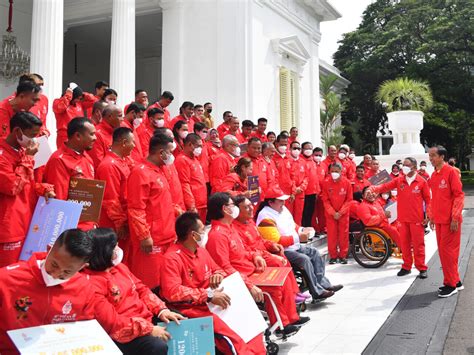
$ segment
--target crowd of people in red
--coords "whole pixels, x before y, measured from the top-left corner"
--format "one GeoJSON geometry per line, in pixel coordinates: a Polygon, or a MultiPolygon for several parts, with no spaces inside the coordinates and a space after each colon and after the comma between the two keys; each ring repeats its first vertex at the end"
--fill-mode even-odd
{"type": "Polygon", "coordinates": [[[33,170],[34,156],[38,150],[37,136],[50,134],[46,127],[49,100],[40,92],[44,81],[38,73],[21,76],[16,92],[0,103],[0,217],[3,227],[0,233],[0,283],[0,310],[4,316],[0,321],[0,354],[16,353],[6,334],[7,330],[45,324],[96,318],[124,353],[166,353],[166,340],[170,337],[164,328],[154,325],[156,320],[177,322],[184,317],[213,316],[217,350],[223,353],[265,353],[262,335],[246,343],[222,321],[211,313],[206,304],[211,303],[225,308],[232,302],[219,285],[226,275],[239,272],[255,301],[264,304],[271,322],[275,323],[276,315],[263,293],[271,295],[284,326],[279,332],[288,336],[297,332],[310,318],[298,316],[295,304],[309,298],[326,299],[341,289],[343,285],[332,285],[324,274],[324,260],[315,249],[303,244],[314,235],[327,233],[330,263],[347,264],[350,219],[359,219],[366,225],[382,227],[402,249],[404,263],[398,275],[402,276],[411,272],[413,257],[421,278],[427,277],[424,253],[424,226],[428,223],[435,227],[445,279],[439,295],[450,295],[462,288],[457,268],[463,200],[459,171],[444,162],[448,154],[441,146],[430,149],[430,159],[436,170],[430,177],[426,172],[426,163],[409,158],[392,166],[390,182],[373,187],[367,179],[379,173],[379,162],[368,154],[360,165],[355,164],[355,152],[346,145],[329,147],[325,159],[322,149],[298,140],[298,129],[294,127],[288,132],[266,132],[267,119],[259,118],[256,124],[249,120],[241,121],[229,111],[223,112],[223,122],[215,128],[211,102],[200,106],[186,100],[181,106],[174,118],[167,109],[175,97],[167,90],[151,105],[145,90],[137,90],[135,100],[123,108],[116,105],[118,93],[102,81],[96,83],[94,95],[87,93],[71,82],[62,97],[53,100],[57,131],[57,148],[45,166],[33,170]],[[67,200],[71,177],[105,180],[106,186],[99,222],[82,220],[77,229],[63,232],[48,253],[36,253],[27,263],[18,261],[38,196],[67,200]],[[281,287],[257,287],[248,277],[270,266],[291,266],[304,270],[309,281],[309,294],[301,293],[292,272],[281,287]],[[395,226],[389,224],[383,206],[397,200],[399,213],[395,226]],[[250,176],[258,176],[258,201],[254,200],[248,181],[250,176]]]}

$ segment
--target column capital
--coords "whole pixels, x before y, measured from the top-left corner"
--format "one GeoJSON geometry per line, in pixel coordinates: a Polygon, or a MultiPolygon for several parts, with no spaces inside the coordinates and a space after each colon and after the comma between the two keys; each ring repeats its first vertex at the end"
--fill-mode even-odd
{"type": "Polygon", "coordinates": [[[322,36],[321,32],[316,30],[311,35],[311,39],[314,44],[319,45],[319,44],[321,40],[322,36]]]}

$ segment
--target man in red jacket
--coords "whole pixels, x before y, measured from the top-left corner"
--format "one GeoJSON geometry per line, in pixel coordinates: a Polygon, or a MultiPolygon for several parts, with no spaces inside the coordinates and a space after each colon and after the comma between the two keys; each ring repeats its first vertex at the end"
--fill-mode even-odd
{"type": "Polygon", "coordinates": [[[178,237],[177,243],[169,248],[165,256],[162,271],[162,282],[161,293],[162,297],[170,307],[177,310],[187,317],[192,318],[211,316],[213,320],[214,332],[219,335],[215,337],[215,345],[222,354],[266,354],[261,334],[246,343],[217,316],[209,310],[207,302],[225,309],[231,304],[231,299],[219,286],[226,274],[214,261],[204,247],[207,237],[204,226],[197,214],[192,212],[186,212],[176,220],[176,233],[178,237]]]}
{"type": "MultiPolygon", "coordinates": [[[[170,114],[167,108],[172,102],[174,98],[173,94],[169,91],[164,91],[161,95],[158,101],[157,101],[148,107],[146,112],[145,113],[144,119],[146,119],[148,114],[148,111],[153,108],[157,108],[163,111],[163,116],[165,121],[165,125],[171,129],[170,124],[171,119],[170,114]]],[[[147,150],[143,152],[146,156],[147,150]]]]}
{"type": "Polygon", "coordinates": [[[129,228],[127,210],[127,182],[130,174],[129,157],[135,145],[133,133],[130,128],[120,127],[113,132],[113,136],[111,149],[102,160],[96,171],[96,179],[106,181],[104,196],[99,223],[100,227],[114,229],[119,239],[119,245],[124,251],[125,257],[128,257],[129,251],[129,228]]]}
{"type": "MultiPolygon", "coordinates": [[[[47,116],[49,109],[49,102],[47,97],[43,94],[41,89],[39,96],[39,100],[28,110],[35,115],[41,120],[43,124],[40,131],[39,136],[45,135],[48,137],[51,135],[47,127],[47,116]]],[[[28,75],[29,79],[33,81],[37,85],[42,88],[44,84],[44,78],[39,74],[33,73],[28,75]]]]}
{"type": "Polygon", "coordinates": [[[50,197],[54,197],[53,186],[46,184],[36,183],[33,176],[34,156],[38,150],[38,145],[33,139],[39,133],[42,123],[36,116],[28,112],[18,112],[11,118],[9,131],[11,132],[6,138],[0,140],[0,223],[2,227],[0,231],[0,267],[17,262],[21,252],[24,241],[26,237],[33,212],[39,195],[44,195],[46,200],[50,197]]]}
{"type": "Polygon", "coordinates": [[[428,212],[431,228],[435,228],[440,258],[444,276],[443,287],[440,288],[439,297],[448,297],[463,289],[458,270],[458,263],[460,248],[460,241],[462,218],[462,212],[464,204],[464,194],[462,190],[462,185],[459,174],[455,169],[445,162],[448,157],[446,149],[440,145],[429,150],[429,159],[435,170],[432,174],[428,183],[432,193],[432,202],[428,212]]]}
{"type": "Polygon", "coordinates": [[[136,130],[139,141],[137,144],[140,145],[142,154],[145,156],[148,154],[150,140],[154,133],[155,129],[165,127],[165,115],[163,110],[159,108],[152,108],[147,110],[146,118],[144,118],[144,121],[136,130]]]}
{"type": "Polygon", "coordinates": [[[352,183],[355,177],[355,166],[352,161],[349,157],[349,150],[350,150],[348,146],[344,144],[342,144],[339,149],[338,154],[338,158],[341,163],[343,167],[343,175],[345,171],[345,177],[352,183]]]}
{"type": "Polygon", "coordinates": [[[123,121],[123,114],[121,108],[113,104],[108,104],[110,105],[106,106],[103,112],[103,117],[102,121],[96,128],[96,135],[97,139],[92,149],[89,154],[93,161],[95,169],[100,163],[106,155],[110,148],[112,144],[112,139],[113,133],[115,129],[119,128],[123,121]]]}
{"type": "Polygon", "coordinates": [[[423,279],[427,278],[427,266],[425,260],[424,227],[427,223],[424,212],[430,205],[431,199],[428,185],[424,179],[417,174],[417,161],[413,158],[409,157],[404,160],[402,169],[404,174],[389,182],[381,185],[370,187],[375,193],[389,192],[395,189],[397,190],[397,219],[400,224],[400,246],[404,262],[397,276],[404,276],[410,274],[413,263],[413,255],[415,262],[415,266],[420,272],[419,277],[423,279]]]}
{"type": "Polygon", "coordinates": [[[131,240],[131,253],[128,261],[131,271],[149,287],[153,288],[160,285],[160,268],[162,264],[163,255],[176,238],[174,228],[174,222],[175,218],[172,206],[172,199],[168,182],[160,167],[173,161],[172,154],[173,140],[168,136],[161,134],[156,134],[151,138],[148,157],[133,168],[128,180],[128,216],[131,240]]]}
{"type": "Polygon", "coordinates": [[[378,160],[374,159],[372,159],[371,162],[371,168],[364,174],[366,174],[366,178],[368,179],[376,175],[380,172],[380,165],[378,160]]]}
{"type": "Polygon", "coordinates": [[[349,209],[352,199],[352,188],[349,180],[341,176],[342,166],[339,162],[330,165],[330,175],[323,184],[322,197],[324,204],[326,215],[328,246],[330,258],[329,264],[334,264],[338,261],[342,264],[347,264],[347,259],[349,244],[349,209]]]}
{"type": "Polygon", "coordinates": [[[297,224],[301,225],[305,199],[305,192],[308,186],[307,163],[300,155],[301,151],[300,142],[295,141],[290,144],[290,176],[293,183],[293,190],[294,200],[288,207],[294,218],[297,224]]]}
{"type": "Polygon", "coordinates": [[[276,149],[276,153],[273,158],[276,167],[278,172],[278,184],[285,194],[291,197],[285,201],[285,205],[293,215],[293,209],[295,197],[296,188],[291,176],[291,159],[287,151],[288,144],[288,136],[284,134],[278,135],[275,143],[276,149]]]}
{"type": "Polygon", "coordinates": [[[363,165],[358,165],[356,169],[356,175],[354,180],[353,189],[353,193],[357,192],[361,192],[366,186],[370,186],[371,184],[365,177],[365,166],[363,165]]]}
{"type": "Polygon", "coordinates": [[[168,125],[167,126],[168,128],[173,129],[174,125],[179,121],[185,121],[188,126],[188,130],[193,133],[195,122],[193,118],[194,110],[194,105],[193,103],[189,101],[184,101],[179,110],[180,114],[172,119],[168,125]]]}
{"type": "Polygon", "coordinates": [[[201,164],[197,158],[202,154],[203,146],[203,141],[196,133],[189,133],[184,140],[183,154],[178,155],[175,163],[179,178],[182,188],[185,206],[187,211],[198,213],[203,223],[206,223],[207,203],[207,189],[204,175],[201,164]]]}
{"type": "Polygon", "coordinates": [[[93,110],[93,106],[95,102],[103,100],[102,99],[102,97],[106,90],[109,89],[109,85],[107,82],[100,80],[95,83],[94,90],[94,94],[90,101],[89,101],[84,104],[84,108],[85,110],[83,115],[84,115],[89,118],[92,119],[93,110]]]}
{"type": "Polygon", "coordinates": [[[258,176],[259,180],[260,196],[260,201],[263,201],[265,197],[265,191],[267,190],[268,186],[267,164],[264,161],[262,154],[262,143],[259,138],[253,137],[249,139],[246,155],[245,153],[244,157],[249,157],[252,161],[252,175],[258,176]]]}
{"type": "Polygon", "coordinates": [[[232,112],[228,111],[225,111],[223,114],[223,123],[220,124],[217,128],[220,140],[223,140],[224,137],[229,134],[229,130],[230,122],[233,117],[233,116],[232,112]]]}
{"type": "Polygon", "coordinates": [[[215,156],[211,161],[209,175],[210,173],[210,182],[213,192],[218,191],[221,182],[226,176],[232,172],[234,167],[236,163],[236,158],[240,157],[240,149],[238,141],[236,137],[231,134],[226,135],[222,141],[222,150],[218,153],[215,156]]]}
{"type": "Polygon", "coordinates": [[[263,143],[268,141],[268,139],[265,132],[267,127],[267,123],[268,121],[267,119],[262,117],[257,120],[257,129],[251,133],[252,137],[258,138],[263,143]]]}
{"type": "Polygon", "coordinates": [[[203,148],[200,156],[196,157],[200,163],[203,170],[207,188],[209,193],[210,191],[209,186],[210,188],[209,179],[209,173],[210,161],[209,148],[208,144],[205,143],[208,138],[209,133],[209,129],[204,122],[197,122],[194,126],[194,133],[198,135],[201,139],[203,143],[203,148]]]}
{"type": "Polygon", "coordinates": [[[313,223],[312,224],[312,219],[315,211],[315,207],[317,198],[321,191],[318,173],[317,168],[317,164],[313,158],[313,145],[309,142],[304,142],[302,145],[302,155],[301,159],[306,163],[306,175],[308,180],[308,184],[306,190],[305,189],[304,205],[302,217],[302,221],[301,225],[304,227],[311,227],[313,223]]]}
{"type": "Polygon", "coordinates": [[[40,99],[40,87],[31,81],[24,81],[18,85],[14,98],[9,97],[0,102],[0,138],[4,138],[9,134],[10,120],[16,112],[29,111],[40,99]]]}
{"type": "MultiPolygon", "coordinates": [[[[0,354],[5,355],[19,354],[7,334],[7,330],[12,330],[43,325],[88,320],[96,318],[95,312],[94,289],[90,287],[89,279],[78,272],[87,265],[88,260],[93,252],[93,243],[89,234],[77,229],[73,229],[62,232],[48,253],[36,253],[27,261],[22,261],[4,268],[0,269],[0,333],[0,354]]],[[[105,321],[98,318],[99,322],[105,321]]]]}
{"type": "MultiPolygon", "coordinates": [[[[321,163],[326,173],[329,174],[329,166],[334,163],[339,162],[338,158],[337,157],[337,150],[336,146],[332,145],[328,147],[328,153],[326,157],[321,163]]],[[[342,172],[343,177],[344,176],[344,172],[342,172]]]]}
{"type": "MultiPolygon", "coordinates": [[[[312,220],[312,224],[317,234],[323,234],[326,230],[326,222],[324,208],[324,204],[321,197],[317,199],[315,204],[315,208],[312,220]]],[[[318,178],[320,186],[321,192],[327,173],[325,166],[322,164],[323,158],[323,149],[319,147],[313,148],[313,159],[316,165],[316,171],[318,178]]]]}

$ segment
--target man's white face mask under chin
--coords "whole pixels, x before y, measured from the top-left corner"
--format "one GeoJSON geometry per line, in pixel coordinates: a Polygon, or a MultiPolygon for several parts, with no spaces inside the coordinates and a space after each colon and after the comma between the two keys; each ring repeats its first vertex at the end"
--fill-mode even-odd
{"type": "Polygon", "coordinates": [[[39,261],[40,265],[39,265],[43,279],[44,282],[47,287],[50,287],[55,286],[66,282],[70,279],[57,279],[48,274],[45,268],[46,260],[46,259],[42,261],[39,261]]]}

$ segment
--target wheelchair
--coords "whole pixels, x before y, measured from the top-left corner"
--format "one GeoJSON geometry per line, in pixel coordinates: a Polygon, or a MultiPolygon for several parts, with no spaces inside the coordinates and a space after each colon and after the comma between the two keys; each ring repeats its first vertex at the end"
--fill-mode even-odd
{"type": "Polygon", "coordinates": [[[390,256],[397,258],[401,258],[401,253],[400,249],[385,231],[379,228],[373,227],[365,227],[360,221],[351,222],[349,235],[350,241],[350,251],[355,261],[361,266],[365,268],[378,268],[386,263],[390,256]]]}

